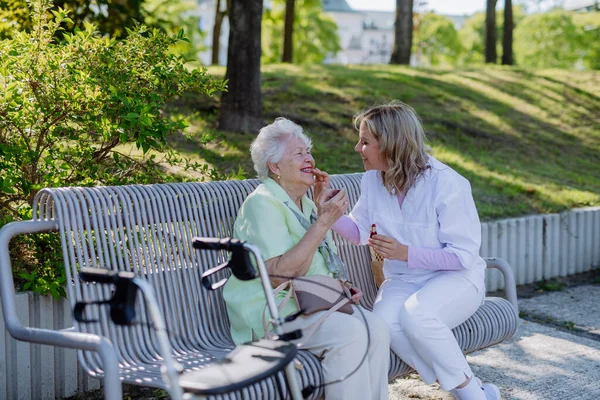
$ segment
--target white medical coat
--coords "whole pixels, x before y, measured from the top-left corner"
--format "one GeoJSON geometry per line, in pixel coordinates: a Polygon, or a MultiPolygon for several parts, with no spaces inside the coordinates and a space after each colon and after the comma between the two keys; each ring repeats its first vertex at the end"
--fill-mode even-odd
{"type": "MultiPolygon", "coordinates": [[[[361,195],[349,216],[357,224],[360,234],[360,244],[367,244],[371,226],[375,222],[377,229],[377,233],[393,237],[401,243],[408,246],[436,248],[456,254],[464,268],[463,275],[475,285],[479,292],[485,292],[484,279],[486,264],[479,254],[481,239],[481,225],[472,195],[469,181],[448,166],[430,156],[428,163],[429,167],[408,191],[401,208],[396,193],[390,194],[382,183],[381,171],[368,171],[364,174],[361,184],[361,195]]],[[[384,263],[384,274],[386,278],[399,277],[408,282],[423,282],[445,271],[440,271],[408,267],[408,263],[404,261],[386,259],[384,263]]]]}

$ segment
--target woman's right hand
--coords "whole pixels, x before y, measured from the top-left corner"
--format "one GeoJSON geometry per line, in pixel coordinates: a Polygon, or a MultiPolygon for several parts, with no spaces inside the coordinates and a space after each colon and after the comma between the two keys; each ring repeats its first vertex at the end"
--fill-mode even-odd
{"type": "Polygon", "coordinates": [[[353,286],[353,287],[350,288],[351,298],[351,302],[354,304],[359,304],[360,300],[363,295],[363,293],[361,289],[353,286]]]}
{"type": "Polygon", "coordinates": [[[405,245],[399,242],[394,238],[389,236],[375,234],[369,238],[368,244],[376,252],[385,258],[388,259],[404,261],[408,261],[408,246],[405,245]]]}
{"type": "Polygon", "coordinates": [[[317,220],[327,225],[327,227],[331,227],[345,212],[348,206],[348,197],[346,191],[342,188],[336,195],[335,190],[328,189],[321,192],[317,201],[318,216],[317,220]]]}
{"type": "Polygon", "coordinates": [[[315,182],[313,189],[313,199],[318,199],[321,193],[330,189],[330,181],[329,174],[317,168],[313,168],[313,171],[315,182]]]}
{"type": "MultiPolygon", "coordinates": [[[[318,216],[316,222],[310,226],[306,233],[300,241],[281,256],[271,258],[265,261],[266,267],[270,275],[291,276],[296,277],[305,275],[309,269],[314,255],[327,232],[331,227],[344,213],[348,206],[348,198],[346,193],[343,189],[338,192],[336,190],[326,189],[321,192],[316,202],[318,210],[318,216]]],[[[273,287],[276,287],[285,281],[285,279],[271,277],[271,283],[273,287]]]]}

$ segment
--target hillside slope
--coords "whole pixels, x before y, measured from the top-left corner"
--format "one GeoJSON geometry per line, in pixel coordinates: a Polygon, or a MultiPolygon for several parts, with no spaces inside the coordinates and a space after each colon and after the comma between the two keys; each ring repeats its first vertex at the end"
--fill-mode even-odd
{"type": "MultiPolygon", "coordinates": [[[[569,208],[600,204],[600,73],[554,70],[539,71],[497,67],[487,67],[456,70],[431,70],[382,65],[378,66],[316,66],[271,65],[263,67],[263,114],[266,123],[278,116],[285,116],[301,124],[314,142],[314,156],[319,167],[333,173],[362,171],[362,163],[359,156],[352,151],[358,136],[352,125],[352,117],[356,112],[373,103],[399,99],[413,106],[421,116],[430,141],[433,155],[451,166],[471,181],[476,202],[483,220],[534,213],[555,212],[569,208]]],[[[248,177],[255,176],[247,150],[254,136],[216,131],[219,141],[204,147],[196,136],[207,130],[214,131],[218,102],[198,99],[184,99],[176,112],[190,115],[192,139],[176,138],[174,145],[187,155],[204,160],[226,171],[243,167],[248,177]]],[[[224,68],[209,70],[216,75],[224,75],[224,68]]]]}

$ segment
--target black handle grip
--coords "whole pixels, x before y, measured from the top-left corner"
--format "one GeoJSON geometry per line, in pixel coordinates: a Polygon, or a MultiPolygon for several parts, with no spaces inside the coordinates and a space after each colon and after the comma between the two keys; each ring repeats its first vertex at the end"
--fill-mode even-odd
{"type": "Polygon", "coordinates": [[[223,250],[232,251],[238,249],[242,249],[244,242],[238,239],[223,238],[201,237],[193,237],[193,247],[200,250],[223,250]]]}
{"type": "Polygon", "coordinates": [[[239,239],[203,237],[194,237],[192,240],[193,248],[201,250],[225,250],[231,253],[231,257],[227,263],[215,268],[209,270],[202,274],[203,285],[210,290],[214,290],[224,285],[227,279],[219,281],[214,285],[207,278],[225,267],[230,268],[233,274],[240,280],[250,280],[255,278],[259,275],[252,264],[249,251],[244,247],[245,242],[239,239]]]}
{"type": "Polygon", "coordinates": [[[109,305],[110,309],[110,315],[113,322],[118,325],[130,325],[136,316],[135,304],[138,287],[134,280],[136,276],[135,272],[125,271],[119,271],[100,268],[95,268],[83,267],[80,271],[80,279],[85,282],[94,282],[102,284],[112,284],[116,287],[111,298],[107,300],[93,301],[84,301],[76,303],[74,310],[74,317],[77,321],[87,323],[98,322],[98,320],[85,318],[84,313],[86,306],[91,304],[102,305],[109,305]]]}
{"type": "Polygon", "coordinates": [[[210,269],[204,272],[201,276],[201,281],[204,287],[208,290],[215,290],[224,285],[227,281],[227,279],[223,279],[216,283],[212,283],[209,278],[210,276],[223,269],[230,266],[228,262],[227,262],[215,267],[210,269]]]}
{"type": "Polygon", "coordinates": [[[136,277],[135,273],[126,271],[118,271],[100,268],[82,267],[80,271],[80,279],[85,282],[94,282],[108,284],[112,284],[117,283],[121,279],[132,279],[136,277]]]}

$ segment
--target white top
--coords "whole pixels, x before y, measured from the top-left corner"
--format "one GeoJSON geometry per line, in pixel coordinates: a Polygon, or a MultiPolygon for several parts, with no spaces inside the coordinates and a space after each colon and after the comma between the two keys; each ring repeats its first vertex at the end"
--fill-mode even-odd
{"type": "MultiPolygon", "coordinates": [[[[472,282],[480,292],[484,291],[484,276],[486,263],[479,255],[481,240],[481,225],[472,195],[469,181],[448,166],[430,156],[428,163],[430,167],[421,175],[407,193],[401,207],[398,202],[397,195],[389,193],[384,187],[380,171],[368,171],[364,174],[361,184],[361,195],[349,216],[358,226],[360,234],[360,244],[366,244],[369,239],[371,224],[376,223],[377,233],[393,237],[404,245],[440,249],[456,254],[464,268],[464,276],[472,282]]],[[[386,259],[384,263],[384,274],[386,278],[397,276],[408,282],[423,282],[445,271],[440,271],[415,268],[409,268],[407,262],[403,261],[386,259]]]]}

